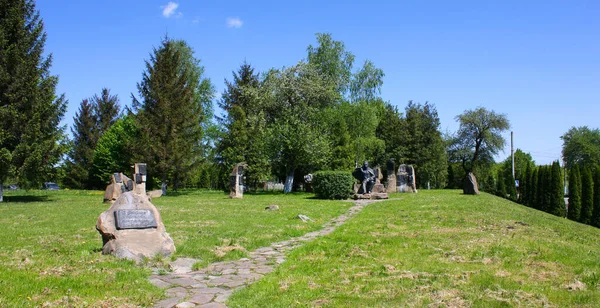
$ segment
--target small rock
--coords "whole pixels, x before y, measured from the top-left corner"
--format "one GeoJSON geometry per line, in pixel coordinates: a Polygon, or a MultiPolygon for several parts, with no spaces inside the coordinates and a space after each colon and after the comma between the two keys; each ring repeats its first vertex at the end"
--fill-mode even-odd
{"type": "Polygon", "coordinates": [[[566,288],[571,291],[573,291],[586,290],[587,288],[586,284],[580,281],[576,280],[574,282],[566,285],[566,288]]]}
{"type": "Polygon", "coordinates": [[[305,215],[301,214],[300,214],[296,217],[299,219],[303,221],[304,222],[312,221],[312,219],[305,215]]]}
{"type": "Polygon", "coordinates": [[[266,207],[265,206],[265,210],[269,210],[273,211],[275,210],[279,210],[279,206],[277,205],[271,205],[266,207]]]}
{"type": "Polygon", "coordinates": [[[177,308],[191,308],[196,306],[195,304],[188,302],[182,302],[184,303],[180,303],[175,306],[177,308]]]}

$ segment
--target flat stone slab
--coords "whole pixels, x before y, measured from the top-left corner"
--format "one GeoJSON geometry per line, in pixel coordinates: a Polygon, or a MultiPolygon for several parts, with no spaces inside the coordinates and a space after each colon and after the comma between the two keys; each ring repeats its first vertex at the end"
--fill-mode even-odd
{"type": "Polygon", "coordinates": [[[174,274],[182,274],[192,272],[192,268],[194,264],[201,260],[190,258],[180,258],[175,261],[169,263],[169,266],[174,274]]]}

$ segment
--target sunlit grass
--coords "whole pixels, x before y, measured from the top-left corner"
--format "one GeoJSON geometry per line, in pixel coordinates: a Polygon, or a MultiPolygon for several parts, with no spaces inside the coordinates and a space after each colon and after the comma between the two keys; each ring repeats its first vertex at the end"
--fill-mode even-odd
{"type": "MultiPolygon", "coordinates": [[[[102,203],[102,191],[17,191],[6,193],[6,202],[0,204],[0,289],[0,307],[29,307],[42,306],[69,307],[123,307],[129,305],[149,306],[163,297],[163,291],[151,285],[147,280],[152,270],[147,266],[140,266],[108,256],[101,255],[102,241],[95,227],[97,217],[109,206],[102,203]]],[[[258,247],[317,229],[326,221],[344,212],[352,204],[347,202],[326,202],[308,199],[312,195],[247,195],[241,200],[230,200],[223,192],[182,192],[154,199],[154,204],[159,208],[168,231],[175,241],[177,251],[174,257],[183,256],[201,259],[199,266],[223,259],[236,259],[258,247]],[[313,218],[314,222],[304,223],[294,217],[299,214],[304,214],[313,218]],[[279,205],[280,211],[265,211],[264,207],[273,204],[279,205]]],[[[148,260],[148,265],[161,264],[168,260],[148,260]]]]}
{"type": "Polygon", "coordinates": [[[255,284],[236,292],[227,304],[231,307],[402,307],[406,306],[493,307],[520,306],[596,306],[600,301],[600,230],[534,210],[490,195],[466,196],[457,191],[421,191],[417,194],[392,195],[403,199],[372,204],[333,233],[293,251],[285,263],[255,284]]]}

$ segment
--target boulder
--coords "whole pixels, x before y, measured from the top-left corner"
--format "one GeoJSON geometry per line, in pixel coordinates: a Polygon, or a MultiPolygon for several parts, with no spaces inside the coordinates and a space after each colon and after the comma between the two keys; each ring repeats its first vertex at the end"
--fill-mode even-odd
{"type": "Polygon", "coordinates": [[[474,174],[473,173],[469,173],[464,180],[463,187],[463,192],[464,194],[473,195],[479,195],[480,193],[478,189],[478,186],[476,178],[474,174]]]}
{"type": "Polygon", "coordinates": [[[102,236],[103,242],[103,246],[102,253],[114,255],[119,258],[132,260],[139,263],[145,258],[152,258],[157,255],[168,256],[172,254],[175,250],[174,242],[167,232],[163,223],[159,212],[145,193],[123,192],[109,209],[102,213],[97,221],[96,228],[102,236]]]}

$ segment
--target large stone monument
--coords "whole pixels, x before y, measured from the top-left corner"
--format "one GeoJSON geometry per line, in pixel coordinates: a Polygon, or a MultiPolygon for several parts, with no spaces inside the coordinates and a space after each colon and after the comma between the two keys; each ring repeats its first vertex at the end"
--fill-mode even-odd
{"type": "Polygon", "coordinates": [[[397,176],[397,192],[402,192],[415,193],[417,192],[416,185],[416,180],[413,165],[408,165],[403,164],[399,166],[397,176]]]}
{"type": "Polygon", "coordinates": [[[376,168],[376,170],[371,169],[368,165],[367,161],[363,162],[363,166],[355,169],[352,174],[360,183],[354,185],[354,199],[387,199],[388,197],[384,187],[380,182],[382,176],[379,168],[376,168]]]}
{"type": "Polygon", "coordinates": [[[106,188],[104,196],[104,203],[111,203],[115,202],[122,193],[129,191],[133,189],[133,183],[131,179],[126,176],[122,173],[114,173],[111,177],[111,182],[106,188]]]}
{"type": "Polygon", "coordinates": [[[386,164],[387,170],[387,183],[386,192],[388,193],[392,193],[396,192],[397,187],[396,183],[396,179],[395,164],[394,160],[390,159],[391,160],[388,160],[386,164]]]}
{"type": "Polygon", "coordinates": [[[463,187],[463,193],[466,194],[475,195],[479,195],[480,193],[478,189],[478,184],[475,175],[472,173],[468,173],[464,180],[463,187]]]}
{"type": "Polygon", "coordinates": [[[244,183],[243,176],[244,170],[248,165],[245,163],[237,163],[233,169],[230,175],[230,191],[229,198],[239,199],[243,198],[243,193],[244,183]]]}
{"type": "Polygon", "coordinates": [[[176,250],[172,239],[166,231],[159,212],[147,196],[145,187],[146,177],[146,164],[135,164],[135,173],[131,191],[122,192],[110,208],[101,214],[97,221],[96,228],[101,234],[103,242],[102,254],[112,254],[119,258],[140,262],[145,258],[151,258],[157,255],[169,256],[176,250]]]}

